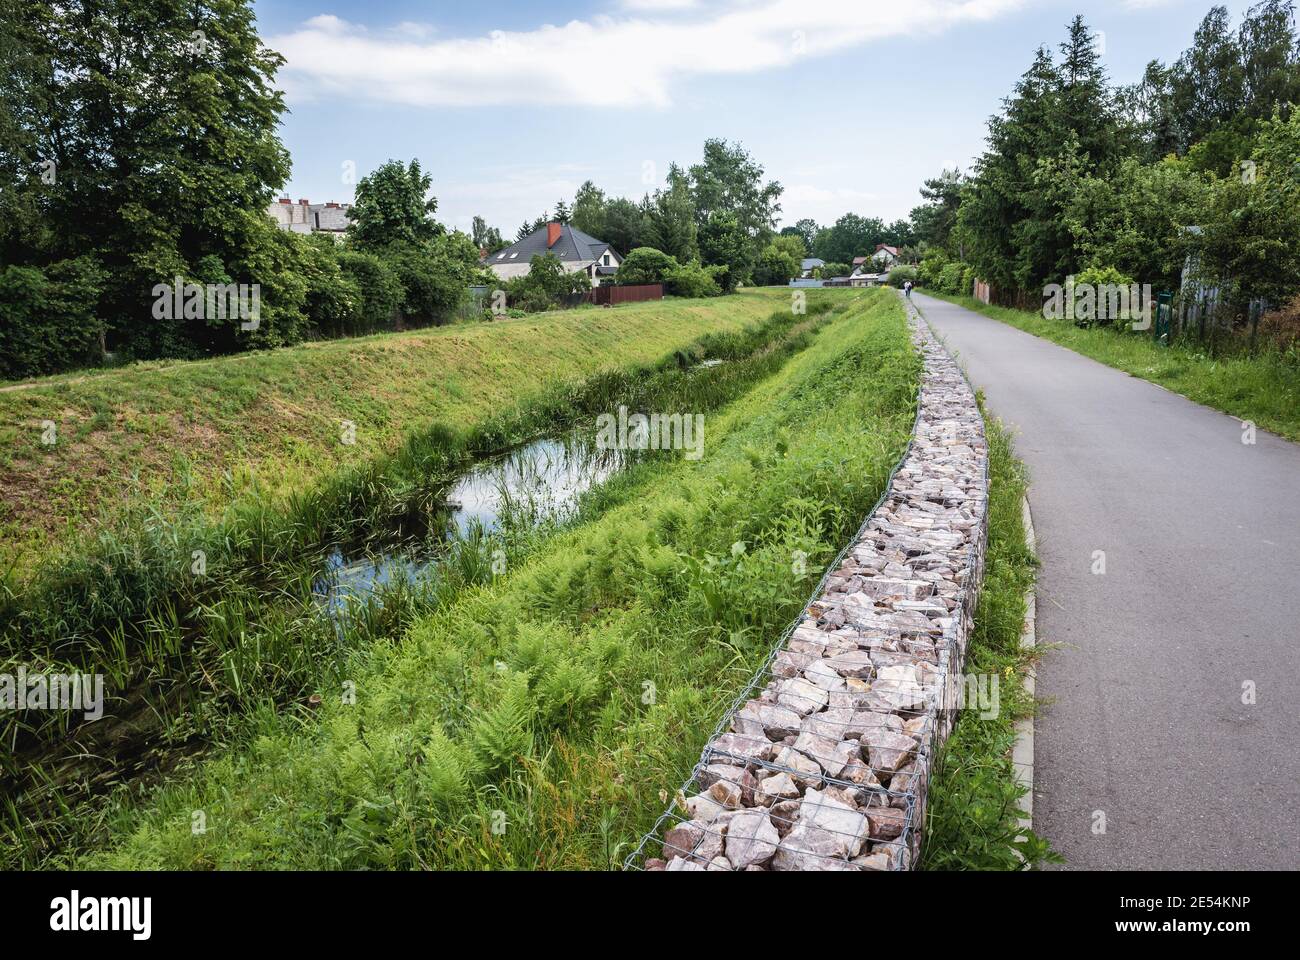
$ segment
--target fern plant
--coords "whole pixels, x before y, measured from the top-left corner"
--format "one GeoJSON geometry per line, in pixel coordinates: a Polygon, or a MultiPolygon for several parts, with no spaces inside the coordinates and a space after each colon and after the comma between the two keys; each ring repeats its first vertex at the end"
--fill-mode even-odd
{"type": "Polygon", "coordinates": [[[492,774],[523,756],[530,756],[533,745],[533,722],[535,710],[528,686],[527,674],[510,672],[503,675],[499,685],[501,694],[496,704],[478,716],[471,724],[469,741],[475,758],[485,773],[492,774]]]}
{"type": "Polygon", "coordinates": [[[477,766],[474,756],[470,750],[446,736],[440,729],[436,729],[423,748],[423,761],[420,780],[423,794],[428,803],[436,809],[447,809],[466,795],[477,766]]]}

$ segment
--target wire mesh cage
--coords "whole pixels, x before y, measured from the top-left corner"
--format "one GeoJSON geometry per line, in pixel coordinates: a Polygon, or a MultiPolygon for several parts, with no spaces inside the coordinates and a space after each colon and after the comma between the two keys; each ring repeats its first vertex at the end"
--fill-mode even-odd
{"type": "Polygon", "coordinates": [[[923,832],[926,794],[935,756],[967,698],[961,671],[974,615],[987,537],[988,459],[982,420],[966,377],[911,305],[906,304],[925,366],[913,435],[883,494],[854,538],[827,568],[811,599],[719,722],[685,785],[624,865],[631,870],[906,870],[917,863],[923,832]]]}

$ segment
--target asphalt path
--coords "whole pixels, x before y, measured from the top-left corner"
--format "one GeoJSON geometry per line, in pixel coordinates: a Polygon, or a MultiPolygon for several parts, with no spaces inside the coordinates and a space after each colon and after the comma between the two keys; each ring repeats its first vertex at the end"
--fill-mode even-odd
{"type": "Polygon", "coordinates": [[[1011,427],[1031,476],[1030,499],[1041,562],[1037,610],[1038,643],[1054,645],[1037,670],[1037,695],[1047,700],[1035,723],[1034,826],[1075,869],[1300,869],[1300,446],[1259,430],[1250,445],[1243,422],[978,313],[917,293],[913,299],[985,395],[988,411],[1011,427]]]}

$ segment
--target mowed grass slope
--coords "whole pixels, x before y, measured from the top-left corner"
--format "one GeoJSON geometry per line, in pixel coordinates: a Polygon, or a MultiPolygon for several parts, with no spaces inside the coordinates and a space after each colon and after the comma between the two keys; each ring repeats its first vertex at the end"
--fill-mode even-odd
{"type": "Polygon", "coordinates": [[[790,299],[786,290],[758,290],[710,300],[670,300],[615,308],[566,311],[488,324],[454,326],[339,341],[203,361],[144,364],[80,376],[63,376],[0,391],[0,563],[109,516],[128,498],[196,499],[218,509],[256,484],[262,497],[297,489],[337,469],[394,449],[408,431],[433,420],[472,424],[559,381],[581,380],[599,371],[655,361],[706,333],[735,331],[761,320],[790,299]],[[344,420],[355,424],[355,444],[342,444],[344,420]],[[43,443],[45,421],[56,425],[55,445],[43,443]]]}
{"type": "Polygon", "coordinates": [[[861,297],[777,372],[707,419],[703,460],[656,460],[616,480],[589,501],[579,524],[551,535],[504,575],[465,589],[402,633],[352,651],[346,668],[355,702],[328,688],[315,715],[265,716],[246,749],[234,749],[154,794],[148,804],[109,815],[109,848],[74,860],[81,866],[120,868],[608,868],[616,865],[669,802],[715,724],[803,604],[825,565],[851,536],[878,497],[910,434],[920,367],[897,298],[877,291],[861,297]]]}
{"type": "Polygon", "coordinates": [[[1261,348],[1257,356],[1214,356],[1196,344],[1175,343],[1166,347],[1154,343],[1150,335],[1121,331],[1106,327],[1080,328],[1070,321],[1050,320],[1038,313],[987,305],[967,296],[946,295],[926,290],[922,292],[959,305],[1051,341],[1132,375],[1161,385],[1192,400],[1211,407],[1292,440],[1300,441],[1300,366],[1273,351],[1261,348]]]}

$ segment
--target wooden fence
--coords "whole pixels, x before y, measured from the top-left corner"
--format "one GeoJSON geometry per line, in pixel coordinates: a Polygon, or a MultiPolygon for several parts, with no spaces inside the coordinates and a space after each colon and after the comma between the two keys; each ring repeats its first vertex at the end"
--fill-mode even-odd
{"type": "Polygon", "coordinates": [[[587,296],[587,301],[597,305],[610,306],[625,303],[659,300],[663,298],[664,289],[662,284],[636,285],[624,285],[606,284],[592,289],[587,296]]]}
{"type": "MultiPolygon", "coordinates": [[[[1256,298],[1246,302],[1244,314],[1240,305],[1232,307],[1222,301],[1219,288],[1184,282],[1179,292],[1161,292],[1153,306],[1153,338],[1160,342],[1168,343],[1178,339],[1194,340],[1203,343],[1236,339],[1253,352],[1255,348],[1260,323],[1271,307],[1264,299],[1256,298]]],[[[999,288],[978,279],[973,282],[971,295],[982,303],[1036,312],[1040,311],[1043,303],[1035,299],[1030,292],[1013,288],[999,288]]]]}

